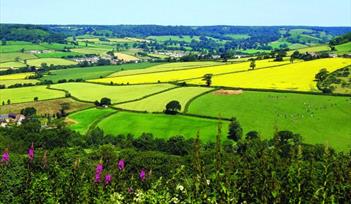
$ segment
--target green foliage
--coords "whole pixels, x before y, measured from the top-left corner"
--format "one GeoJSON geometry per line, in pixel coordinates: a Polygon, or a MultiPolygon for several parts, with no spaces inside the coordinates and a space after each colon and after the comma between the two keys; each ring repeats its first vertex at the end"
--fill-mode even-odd
{"type": "Polygon", "coordinates": [[[165,113],[170,114],[175,114],[181,110],[181,106],[179,102],[180,101],[173,100],[166,104],[165,111],[165,113]]]}

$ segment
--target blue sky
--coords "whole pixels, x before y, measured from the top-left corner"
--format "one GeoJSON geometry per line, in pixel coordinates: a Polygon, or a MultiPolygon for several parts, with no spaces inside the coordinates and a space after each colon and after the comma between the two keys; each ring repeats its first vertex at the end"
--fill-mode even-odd
{"type": "Polygon", "coordinates": [[[107,24],[111,25],[120,24],[149,24],[172,25],[306,25],[329,26],[351,26],[351,0],[0,0],[0,23],[7,23],[59,24],[107,24]]]}

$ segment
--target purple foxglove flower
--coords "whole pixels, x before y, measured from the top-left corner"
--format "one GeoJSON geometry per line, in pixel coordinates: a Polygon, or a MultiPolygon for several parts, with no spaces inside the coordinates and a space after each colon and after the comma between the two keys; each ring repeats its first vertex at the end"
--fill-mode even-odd
{"type": "Polygon", "coordinates": [[[107,174],[105,177],[105,185],[107,185],[111,183],[112,177],[110,174],[107,174]]]}
{"type": "Polygon", "coordinates": [[[5,162],[9,162],[9,155],[8,151],[5,150],[5,151],[2,156],[2,160],[0,161],[5,162]]]}
{"type": "Polygon", "coordinates": [[[124,170],[125,166],[125,161],[123,160],[119,160],[118,164],[118,168],[120,171],[124,170]]]}
{"type": "Polygon", "coordinates": [[[32,144],[29,150],[28,151],[28,155],[30,161],[31,159],[31,162],[34,158],[34,145],[32,142],[32,144]]]}
{"type": "Polygon", "coordinates": [[[140,180],[143,181],[145,180],[145,171],[142,169],[139,175],[140,180]]]}
{"type": "Polygon", "coordinates": [[[96,174],[101,174],[103,170],[103,166],[102,163],[99,163],[96,168],[96,174]]]}
{"type": "Polygon", "coordinates": [[[95,183],[99,183],[101,181],[101,177],[100,174],[96,174],[95,177],[95,183]]]}

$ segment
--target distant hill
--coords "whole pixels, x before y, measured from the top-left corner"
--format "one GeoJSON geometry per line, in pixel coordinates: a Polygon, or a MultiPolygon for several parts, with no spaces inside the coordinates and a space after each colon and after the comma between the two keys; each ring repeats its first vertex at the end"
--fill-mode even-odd
{"type": "Polygon", "coordinates": [[[40,42],[47,42],[51,43],[54,42],[61,43],[65,42],[65,38],[66,38],[65,34],[61,33],[56,33],[48,29],[44,26],[34,25],[27,25],[5,24],[0,24],[0,40],[5,41],[13,40],[14,41],[19,41],[40,42]]]}

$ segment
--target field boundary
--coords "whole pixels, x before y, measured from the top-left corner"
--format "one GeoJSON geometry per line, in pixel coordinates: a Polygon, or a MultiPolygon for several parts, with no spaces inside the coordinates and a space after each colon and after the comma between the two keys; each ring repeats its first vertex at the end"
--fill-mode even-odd
{"type": "MultiPolygon", "coordinates": [[[[91,130],[95,127],[97,123],[113,114],[117,113],[117,111],[115,111],[110,113],[109,113],[105,115],[101,116],[101,118],[99,118],[93,121],[89,126],[87,130],[84,135],[86,136],[90,131],[91,133],[91,130]],[[95,125],[94,126],[94,127],[91,126],[95,125]]],[[[84,111],[91,109],[100,109],[97,107],[88,107],[83,109],[82,109],[72,112],[71,112],[64,118],[69,118],[70,116],[71,115],[79,112],[84,111]]],[[[110,108],[108,109],[114,109],[112,108],[108,107],[110,108]]]]}
{"type": "Polygon", "coordinates": [[[180,88],[182,87],[177,86],[167,89],[154,93],[146,95],[140,98],[127,101],[116,103],[110,105],[114,105],[112,106],[117,105],[128,103],[139,101],[140,101],[146,98],[151,97],[155,95],[161,94],[162,93],[167,92],[174,89],[180,88]]]}
{"type": "Polygon", "coordinates": [[[216,88],[209,90],[193,97],[185,104],[184,109],[182,112],[183,113],[187,113],[188,111],[188,109],[191,103],[198,98],[202,96],[217,90],[219,90],[219,88],[216,88]]]}
{"type": "Polygon", "coordinates": [[[62,91],[66,93],[67,94],[69,94],[69,97],[77,101],[87,103],[94,103],[94,102],[82,100],[76,97],[72,96],[70,92],[66,90],[62,89],[54,88],[49,85],[48,84],[47,89],[62,91]]]}

